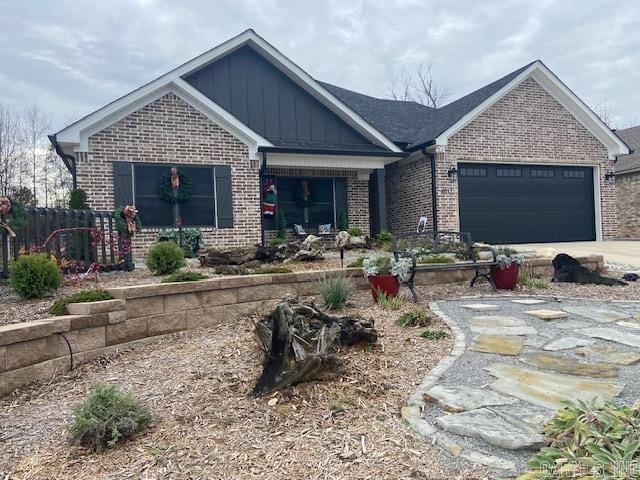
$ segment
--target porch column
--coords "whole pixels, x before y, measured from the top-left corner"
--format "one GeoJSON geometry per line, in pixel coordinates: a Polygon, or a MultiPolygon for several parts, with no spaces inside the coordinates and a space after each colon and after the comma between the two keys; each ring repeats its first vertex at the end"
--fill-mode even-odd
{"type": "Polygon", "coordinates": [[[374,184],[375,206],[375,222],[377,229],[376,233],[387,229],[386,212],[386,203],[385,180],[385,169],[376,169],[373,174],[375,178],[374,184]]]}

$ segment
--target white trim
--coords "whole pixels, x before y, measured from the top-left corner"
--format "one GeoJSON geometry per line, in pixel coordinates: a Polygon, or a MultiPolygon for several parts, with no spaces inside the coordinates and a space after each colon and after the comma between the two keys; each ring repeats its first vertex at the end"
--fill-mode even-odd
{"type": "Polygon", "coordinates": [[[614,159],[618,156],[628,154],[630,149],[605,125],[594,112],[567,87],[540,61],[536,61],[507,84],[446,130],[435,139],[435,145],[448,145],[448,139],[471,122],[487,109],[508,93],[527,78],[531,77],[546,91],[574,116],[573,117],[607,148],[609,159],[614,159]]]}
{"type": "Polygon", "coordinates": [[[317,169],[348,170],[353,170],[362,169],[366,170],[381,169],[390,164],[400,159],[396,157],[356,156],[340,155],[299,154],[273,153],[269,152],[267,158],[267,167],[287,167],[317,169]]]}
{"type": "MultiPolygon", "coordinates": [[[[252,30],[248,30],[161,76],[149,83],[112,102],[56,133],[59,143],[80,144],[81,150],[86,149],[86,131],[93,131],[104,122],[111,124],[113,118],[119,117],[121,112],[135,110],[134,105],[146,104],[163,88],[172,83],[179,86],[185,91],[204,102],[202,94],[195,95],[193,88],[187,89],[182,77],[217,60],[221,57],[245,45],[250,45],[262,54],[297,84],[364,136],[377,145],[383,146],[394,152],[402,152],[397,146],[355,112],[329,92],[310,76],[252,30]]],[[[217,114],[222,117],[221,108],[207,98],[209,109],[216,105],[217,114]]],[[[227,115],[235,120],[234,125],[240,129],[236,122],[241,123],[225,110],[227,115]]],[[[256,141],[264,141],[262,137],[252,132],[256,141]]],[[[271,143],[259,143],[259,146],[270,146],[271,143]]],[[[251,131],[244,125],[245,129],[251,131]]]]}
{"type": "MultiPolygon", "coordinates": [[[[593,168],[593,181],[594,185],[593,189],[594,197],[594,221],[596,241],[602,241],[602,217],[601,192],[600,165],[567,163],[557,162],[546,162],[540,163],[521,160],[476,160],[456,159],[456,168],[458,169],[460,163],[488,164],[537,166],[542,167],[546,166],[567,167],[593,168]]],[[[456,182],[458,193],[458,216],[460,220],[459,194],[459,176],[456,182]]]]}

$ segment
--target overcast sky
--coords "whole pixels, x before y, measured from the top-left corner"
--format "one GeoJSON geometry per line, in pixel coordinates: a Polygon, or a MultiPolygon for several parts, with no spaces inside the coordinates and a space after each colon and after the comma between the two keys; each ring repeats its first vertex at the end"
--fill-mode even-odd
{"type": "Polygon", "coordinates": [[[160,0],[104,0],[97,2],[62,0],[0,0],[0,102],[20,108],[35,102],[51,117],[56,131],[70,120],[92,111],[246,29],[252,28],[315,78],[375,96],[387,96],[392,77],[403,71],[414,71],[416,64],[432,62],[436,79],[451,92],[451,100],[477,89],[538,57],[589,105],[607,103],[618,126],[640,125],[640,30],[636,25],[640,14],[640,1],[550,0],[477,0],[437,1],[414,0],[378,1],[341,0],[329,1],[233,0],[168,1],[160,0]]]}

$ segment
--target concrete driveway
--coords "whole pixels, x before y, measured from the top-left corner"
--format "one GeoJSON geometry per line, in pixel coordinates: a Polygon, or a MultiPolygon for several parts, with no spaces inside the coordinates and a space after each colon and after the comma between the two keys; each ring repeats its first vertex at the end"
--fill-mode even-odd
{"type": "Polygon", "coordinates": [[[525,244],[513,245],[512,247],[522,252],[530,251],[534,251],[541,256],[553,258],[557,253],[565,253],[574,256],[585,256],[595,254],[604,256],[605,264],[613,264],[623,266],[631,267],[636,270],[640,270],[640,241],[605,241],[593,242],[571,242],[553,243],[525,244]]]}

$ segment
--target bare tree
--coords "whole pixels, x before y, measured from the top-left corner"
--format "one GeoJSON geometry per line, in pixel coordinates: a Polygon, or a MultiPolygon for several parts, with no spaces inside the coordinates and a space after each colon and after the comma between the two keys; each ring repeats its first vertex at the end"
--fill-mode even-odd
{"type": "Polygon", "coordinates": [[[13,188],[15,179],[19,172],[21,165],[21,129],[20,118],[14,114],[8,107],[0,104],[0,195],[8,195],[13,188]]]}
{"type": "Polygon", "coordinates": [[[50,122],[40,110],[36,104],[33,104],[26,108],[23,115],[24,139],[27,155],[29,162],[29,173],[31,177],[32,191],[37,205],[38,199],[38,167],[41,163],[46,153],[46,148],[45,144],[46,134],[50,127],[50,122]]]}
{"type": "Polygon", "coordinates": [[[449,96],[449,92],[445,87],[438,85],[434,78],[431,63],[423,64],[421,63],[413,74],[410,75],[404,72],[392,79],[389,91],[390,96],[396,100],[411,101],[436,109],[444,105],[449,96]]]}
{"type": "Polygon", "coordinates": [[[591,106],[591,108],[598,116],[608,127],[612,129],[616,128],[615,123],[613,118],[613,114],[609,105],[607,102],[602,102],[591,106]]]}

